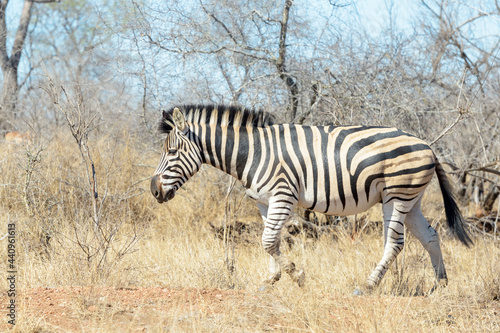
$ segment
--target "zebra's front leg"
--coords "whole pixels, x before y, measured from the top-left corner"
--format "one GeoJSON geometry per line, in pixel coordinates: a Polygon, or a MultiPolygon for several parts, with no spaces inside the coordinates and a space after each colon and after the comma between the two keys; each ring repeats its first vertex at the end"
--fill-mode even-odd
{"type": "Polygon", "coordinates": [[[264,222],[264,231],[262,237],[262,244],[267,253],[271,256],[269,268],[272,276],[264,281],[267,284],[273,284],[281,278],[281,269],[288,273],[294,282],[296,282],[301,288],[304,284],[305,280],[305,273],[301,270],[297,270],[294,263],[292,262],[281,253],[280,248],[280,234],[283,226],[290,216],[293,206],[291,205],[284,205],[283,205],[282,201],[280,205],[272,205],[268,208],[263,205],[259,205],[264,222]],[[262,214],[264,209],[266,214],[262,214]]]}

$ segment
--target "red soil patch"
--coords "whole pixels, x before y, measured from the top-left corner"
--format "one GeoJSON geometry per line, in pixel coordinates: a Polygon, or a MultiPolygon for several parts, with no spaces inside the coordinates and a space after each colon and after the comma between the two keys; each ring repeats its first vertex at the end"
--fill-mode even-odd
{"type": "MultiPolygon", "coordinates": [[[[17,329],[41,332],[72,332],[93,331],[116,332],[187,331],[195,327],[204,331],[217,331],[224,328],[236,331],[264,331],[295,326],[309,315],[296,304],[288,304],[286,298],[274,291],[266,292],[255,292],[217,289],[199,290],[194,288],[180,289],[173,289],[154,287],[121,288],[105,287],[63,287],[61,288],[35,288],[21,291],[16,297],[17,315],[17,329]]],[[[485,315],[490,320],[500,314],[499,302],[494,302],[480,309],[475,306],[469,309],[465,308],[459,313],[449,312],[449,306],[438,308],[431,298],[423,297],[364,296],[358,297],[314,294],[305,291],[303,297],[317,301],[321,309],[320,322],[331,328],[340,327],[344,330],[370,330],[370,324],[374,318],[405,326],[421,323],[452,327],[457,323],[455,319],[471,310],[476,314],[485,315]]],[[[13,328],[7,321],[7,310],[5,306],[10,301],[5,291],[0,297],[1,332],[13,328]]],[[[307,329],[308,323],[304,322],[302,329],[307,329]]]]}
{"type": "MultiPolygon", "coordinates": [[[[211,290],[151,288],[118,288],[96,287],[65,287],[61,288],[35,288],[23,291],[16,296],[17,307],[16,312],[18,325],[20,320],[42,320],[40,327],[49,327],[57,331],[81,331],[83,327],[97,322],[111,319],[113,323],[124,327],[134,322],[137,327],[148,324],[153,320],[159,320],[154,316],[160,313],[165,314],[172,310],[182,313],[184,311],[188,313],[194,309],[202,313],[208,310],[218,312],[223,310],[223,301],[233,297],[243,297],[243,293],[236,291],[211,289],[211,290]]],[[[0,332],[13,327],[7,321],[7,311],[3,306],[0,312],[4,320],[0,323],[0,332]]],[[[9,299],[5,292],[0,297],[0,304],[9,304],[9,299]]]]}

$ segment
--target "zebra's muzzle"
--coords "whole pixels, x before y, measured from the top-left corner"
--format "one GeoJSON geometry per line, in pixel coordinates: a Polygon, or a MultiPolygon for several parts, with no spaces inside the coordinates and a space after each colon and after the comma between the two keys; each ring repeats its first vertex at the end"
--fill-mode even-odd
{"type": "Polygon", "coordinates": [[[166,196],[165,194],[164,202],[168,201],[174,198],[175,196],[175,189],[170,189],[172,190],[167,191],[166,196]]]}
{"type": "Polygon", "coordinates": [[[163,187],[161,182],[161,178],[157,175],[156,175],[152,177],[150,190],[151,189],[152,194],[158,202],[158,203],[162,203],[170,200],[174,198],[175,194],[175,188],[169,190],[164,193],[163,191],[163,187]]]}
{"type": "Polygon", "coordinates": [[[164,198],[162,191],[162,185],[160,179],[161,179],[158,175],[154,175],[151,180],[150,189],[152,194],[158,202],[158,203],[162,203],[165,201],[164,198]]]}

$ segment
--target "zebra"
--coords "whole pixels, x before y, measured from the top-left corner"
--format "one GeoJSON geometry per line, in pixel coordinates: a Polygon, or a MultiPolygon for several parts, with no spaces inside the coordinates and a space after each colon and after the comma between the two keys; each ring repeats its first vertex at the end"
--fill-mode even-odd
{"type": "Polygon", "coordinates": [[[361,213],[378,203],[382,203],[384,224],[384,250],[382,258],[365,283],[364,288],[370,291],[378,285],[389,267],[404,246],[404,226],[418,239],[429,254],[438,285],[446,286],[448,281],[441,250],[439,236],[420,211],[423,193],[436,172],[439,183],[449,228],[463,244],[469,247],[472,243],[445,172],[429,145],[420,139],[397,128],[374,126],[308,126],[296,124],[275,124],[272,116],[266,112],[232,106],[200,105],[184,105],[163,111],[158,131],[166,135],[159,164],[151,180],[151,191],[159,204],[173,199],[177,190],[198,171],[204,162],[237,178],[246,189],[246,194],[256,201],[264,223],[264,229],[261,240],[264,250],[270,255],[269,268],[270,276],[264,281],[265,285],[272,285],[280,279],[282,269],[301,287],[305,281],[305,273],[280,252],[280,231],[296,206],[330,215],[344,216],[361,213]]]}

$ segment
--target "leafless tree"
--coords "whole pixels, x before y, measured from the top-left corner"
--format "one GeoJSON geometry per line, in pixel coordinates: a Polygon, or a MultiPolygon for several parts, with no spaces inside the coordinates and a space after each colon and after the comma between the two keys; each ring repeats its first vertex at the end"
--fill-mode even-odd
{"type": "MultiPolygon", "coordinates": [[[[312,12],[316,10],[303,2],[297,8],[292,0],[236,3],[232,1],[200,1],[192,8],[185,8],[193,5],[170,1],[138,11],[143,22],[140,35],[144,36],[147,44],[184,62],[188,59],[196,61],[203,68],[191,68],[197,75],[198,81],[209,69],[211,85],[215,81],[224,85],[231,95],[230,101],[259,106],[281,105],[287,108],[282,117],[286,121],[303,120],[298,116],[306,111],[300,109],[302,105],[311,106],[307,103],[301,105],[300,100],[309,96],[309,92],[313,84],[310,75],[303,75],[299,57],[310,51],[313,46],[318,44],[318,38],[323,42],[329,37],[324,34],[318,33],[314,24],[302,11],[312,12]],[[170,28],[162,30],[157,29],[159,22],[170,28]],[[274,93],[270,95],[261,93],[271,87],[274,93]]],[[[331,11],[342,6],[338,4],[324,5],[331,11]]],[[[215,91],[222,91],[219,85],[215,91]]],[[[328,22],[328,16],[323,19],[328,22]]]]}
{"type": "Polygon", "coordinates": [[[2,89],[0,95],[0,129],[5,129],[5,120],[15,112],[20,85],[18,81],[18,70],[24,45],[27,37],[28,29],[32,15],[32,8],[35,3],[47,3],[56,2],[59,0],[25,0],[21,14],[19,23],[12,46],[10,53],[7,49],[8,34],[7,27],[7,7],[9,4],[9,0],[2,0],[0,3],[0,64],[3,74],[3,80],[2,89]]]}
{"type": "Polygon", "coordinates": [[[483,3],[469,2],[452,2],[436,0],[432,1],[422,1],[423,8],[430,18],[422,23],[424,34],[429,37],[428,54],[430,55],[432,72],[427,77],[435,89],[441,89],[445,92],[452,92],[451,82],[443,79],[450,70],[463,71],[462,95],[464,100],[457,104],[457,108],[467,112],[467,119],[457,126],[463,138],[456,140],[451,140],[445,149],[462,158],[449,159],[450,165],[459,178],[462,186],[459,192],[463,198],[469,198],[476,203],[478,210],[477,214],[483,214],[492,210],[494,202],[498,196],[500,189],[499,185],[500,165],[498,161],[500,154],[498,139],[500,135],[500,119],[498,108],[497,97],[499,87],[498,82],[498,70],[500,66],[500,37],[487,31],[500,23],[500,4],[497,0],[483,3]]]}

